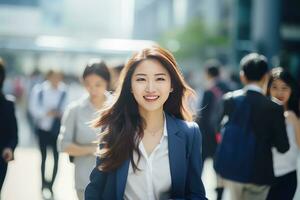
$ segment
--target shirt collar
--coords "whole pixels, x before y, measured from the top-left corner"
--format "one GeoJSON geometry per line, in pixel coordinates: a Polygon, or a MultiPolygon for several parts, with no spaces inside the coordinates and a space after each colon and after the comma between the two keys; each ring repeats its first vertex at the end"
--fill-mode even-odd
{"type": "Polygon", "coordinates": [[[249,84],[245,86],[244,89],[244,90],[248,91],[249,90],[261,93],[262,95],[263,93],[263,92],[262,88],[255,84],[249,84]]]}
{"type": "Polygon", "coordinates": [[[163,134],[164,136],[168,136],[167,125],[165,112],[164,114],[164,127],[163,134]]]}

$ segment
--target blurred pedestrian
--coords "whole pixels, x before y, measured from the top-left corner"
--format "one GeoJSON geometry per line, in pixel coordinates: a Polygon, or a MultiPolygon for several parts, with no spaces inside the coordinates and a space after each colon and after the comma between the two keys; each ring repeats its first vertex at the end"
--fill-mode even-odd
{"type": "Polygon", "coordinates": [[[202,160],[201,155],[201,134],[196,123],[184,121],[185,120],[192,121],[192,115],[187,104],[187,98],[195,92],[186,84],[173,56],[167,51],[157,46],[144,49],[132,56],[122,72],[119,88],[117,89],[116,100],[111,106],[106,109],[96,124],[97,127],[102,126],[107,128],[101,134],[99,157],[97,165],[91,173],[90,180],[85,192],[85,200],[114,199],[205,199],[205,191],[201,179],[202,160]]]}
{"type": "Polygon", "coordinates": [[[284,153],[289,149],[289,145],[284,120],[283,107],[272,101],[267,98],[264,93],[264,89],[266,89],[268,77],[268,65],[265,57],[256,53],[252,53],[245,56],[241,61],[241,69],[240,73],[242,81],[245,85],[244,89],[228,93],[224,97],[224,104],[223,119],[226,120],[222,132],[222,140],[216,152],[215,169],[225,180],[225,186],[229,188],[232,200],[248,200],[252,199],[259,200],[265,200],[267,196],[274,177],[271,147],[274,146],[279,152],[284,153]]]}
{"type": "Polygon", "coordinates": [[[26,95],[25,96],[26,114],[27,119],[31,133],[34,133],[35,126],[34,119],[31,114],[29,108],[30,95],[32,92],[33,87],[38,84],[42,83],[44,81],[44,77],[38,69],[37,68],[27,77],[26,81],[25,92],[26,95]]]}
{"type": "Polygon", "coordinates": [[[110,73],[104,61],[99,61],[88,64],[85,68],[82,77],[82,81],[85,88],[89,94],[80,99],[71,103],[63,114],[61,130],[58,142],[58,146],[60,150],[67,153],[71,156],[75,156],[73,162],[75,166],[75,186],[78,197],[79,200],[84,200],[84,190],[89,181],[89,176],[95,164],[95,155],[97,147],[96,141],[98,137],[97,136],[100,131],[100,128],[92,128],[89,123],[98,116],[99,112],[98,111],[102,108],[104,104],[110,97],[108,90],[110,85],[110,73]]]}
{"type": "Polygon", "coordinates": [[[273,157],[274,168],[274,172],[276,177],[272,185],[267,200],[279,200],[283,199],[288,200],[292,200],[296,191],[297,185],[297,160],[299,152],[300,144],[300,136],[299,103],[299,89],[296,82],[288,71],[282,68],[278,67],[272,70],[271,75],[268,86],[268,94],[273,97],[280,101],[283,105],[287,131],[290,147],[290,148],[287,152],[283,154],[279,152],[275,149],[272,149],[273,157]]]}
{"type": "Polygon", "coordinates": [[[205,76],[207,84],[207,88],[204,91],[202,100],[199,107],[200,112],[198,114],[197,118],[197,122],[200,128],[203,133],[203,162],[208,158],[213,158],[214,156],[217,144],[216,137],[217,131],[219,127],[219,118],[222,111],[221,102],[223,94],[229,92],[230,90],[226,83],[220,79],[220,63],[216,60],[208,60],[205,65],[205,76]]]}
{"type": "MultiPolygon", "coordinates": [[[[207,81],[207,87],[204,91],[203,96],[201,103],[199,107],[200,112],[198,113],[197,122],[202,132],[203,138],[203,146],[202,150],[203,162],[208,158],[213,158],[216,150],[217,144],[218,133],[219,123],[219,118],[221,114],[222,110],[222,105],[221,103],[223,94],[224,94],[230,91],[229,87],[220,77],[220,69],[221,65],[219,61],[215,60],[208,60],[205,64],[205,77],[207,81]]],[[[217,186],[216,190],[217,194],[217,200],[222,199],[223,190],[222,181],[217,177],[217,186]]]]}
{"type": "Polygon", "coordinates": [[[53,186],[56,176],[58,168],[58,164],[59,156],[56,143],[59,132],[60,126],[60,122],[61,116],[65,107],[66,101],[66,93],[67,93],[65,84],[62,82],[63,76],[61,72],[50,70],[46,75],[47,80],[42,83],[35,86],[34,87],[31,94],[29,108],[35,122],[36,131],[38,136],[39,142],[39,147],[41,154],[41,165],[42,187],[42,191],[44,196],[53,196],[53,186]],[[47,148],[51,148],[54,161],[52,171],[52,176],[50,180],[46,180],[46,162],[48,155],[47,148]]]}
{"type": "Polygon", "coordinates": [[[112,74],[111,80],[112,78],[111,83],[111,87],[112,91],[115,91],[119,84],[119,79],[121,72],[124,67],[124,64],[120,64],[118,65],[117,65],[113,67],[112,66],[111,73],[112,71],[111,76],[112,74]]]}
{"type": "Polygon", "coordinates": [[[18,136],[17,134],[18,130],[17,123],[15,114],[14,99],[12,96],[5,96],[2,91],[3,85],[5,78],[5,68],[3,60],[0,57],[0,114],[1,112],[0,119],[0,157],[0,199],[1,197],[1,192],[2,188],[5,178],[9,161],[12,161],[14,158],[14,151],[17,145],[18,141],[18,136]]]}

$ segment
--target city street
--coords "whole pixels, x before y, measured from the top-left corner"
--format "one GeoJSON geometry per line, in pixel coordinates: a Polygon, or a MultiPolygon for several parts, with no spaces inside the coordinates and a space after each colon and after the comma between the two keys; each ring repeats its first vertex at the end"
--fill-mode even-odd
{"type": "MultiPolygon", "coordinates": [[[[42,200],[41,190],[40,169],[40,156],[34,135],[30,133],[24,113],[19,108],[17,114],[19,122],[19,145],[15,153],[15,160],[10,163],[6,181],[3,187],[2,200],[42,200]]],[[[66,154],[61,154],[59,164],[58,174],[54,186],[54,200],[76,200],[76,194],[74,188],[74,179],[73,181],[74,166],[70,163],[66,154]]],[[[205,165],[202,179],[205,185],[207,197],[212,200],[216,198],[214,190],[216,184],[215,179],[215,174],[212,167],[212,160],[208,160],[205,165]]],[[[226,190],[223,199],[228,200],[230,199],[228,192],[226,190]]],[[[300,199],[299,187],[295,199],[300,199]]]]}

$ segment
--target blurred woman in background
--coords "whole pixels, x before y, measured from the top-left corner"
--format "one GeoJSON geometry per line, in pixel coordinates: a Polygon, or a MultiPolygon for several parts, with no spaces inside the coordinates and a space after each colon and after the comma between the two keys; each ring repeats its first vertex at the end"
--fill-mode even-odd
{"type": "Polygon", "coordinates": [[[297,163],[298,151],[300,147],[300,136],[299,103],[299,96],[298,94],[299,90],[295,81],[289,72],[279,66],[278,68],[274,68],[271,72],[271,75],[268,86],[268,93],[271,97],[275,98],[281,102],[284,108],[285,112],[284,112],[286,123],[286,127],[289,141],[290,145],[290,149],[284,154],[280,153],[275,149],[273,149],[273,160],[274,166],[275,180],[269,192],[267,200],[281,200],[283,199],[288,200],[292,200],[294,196],[297,186],[297,175],[296,171],[297,167],[297,163]]]}
{"type": "Polygon", "coordinates": [[[97,144],[95,142],[97,138],[97,134],[99,133],[99,128],[93,128],[89,126],[89,122],[98,117],[98,111],[101,109],[105,102],[109,97],[108,89],[110,84],[110,73],[104,61],[98,61],[87,65],[84,70],[82,77],[83,84],[88,93],[86,96],[70,104],[63,115],[60,134],[58,142],[60,150],[67,153],[74,158],[73,162],[75,166],[75,186],[79,200],[83,200],[83,196],[84,190],[88,182],[89,175],[95,163],[95,155],[97,144]]]}

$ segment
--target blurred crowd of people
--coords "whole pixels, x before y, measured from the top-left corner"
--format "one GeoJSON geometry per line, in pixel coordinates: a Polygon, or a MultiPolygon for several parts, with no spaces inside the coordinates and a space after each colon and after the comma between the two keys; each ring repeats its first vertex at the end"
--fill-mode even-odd
{"type": "MultiPolygon", "coordinates": [[[[216,60],[209,60],[204,64],[205,86],[199,94],[200,98],[193,107],[197,115],[194,120],[199,126],[202,136],[202,157],[203,163],[209,158],[214,159],[214,167],[217,175],[216,200],[222,199],[224,189],[228,189],[232,200],[293,199],[297,186],[297,161],[300,145],[300,137],[299,86],[285,66],[272,66],[273,70],[269,70],[269,63],[264,56],[256,53],[252,53],[245,56],[240,62],[240,83],[223,79],[221,75],[223,69],[221,63],[216,60]]],[[[98,148],[99,133],[105,131],[103,127],[95,126],[93,120],[99,118],[100,110],[114,101],[115,94],[114,89],[121,84],[116,79],[112,80],[111,70],[103,60],[93,60],[85,66],[80,80],[87,93],[82,94],[80,99],[69,102],[68,97],[68,84],[63,82],[63,74],[55,70],[49,70],[44,79],[40,73],[34,72],[31,77],[31,82],[27,86],[27,115],[29,124],[38,141],[39,150],[41,154],[41,191],[45,199],[54,197],[53,185],[58,171],[59,152],[66,152],[75,167],[75,189],[79,200],[84,200],[84,190],[90,182],[89,177],[95,165],[98,148]],[[54,159],[51,179],[47,181],[45,169],[50,152],[54,159]],[[46,150],[51,148],[51,152],[46,150]]],[[[18,142],[18,130],[13,97],[4,94],[2,89],[5,78],[5,62],[0,59],[0,156],[0,188],[4,182],[8,162],[14,159],[14,151],[18,142]]],[[[21,95],[20,81],[16,81],[15,89],[17,97],[21,95]]],[[[116,68],[119,76],[124,65],[120,65],[116,68]]]]}

